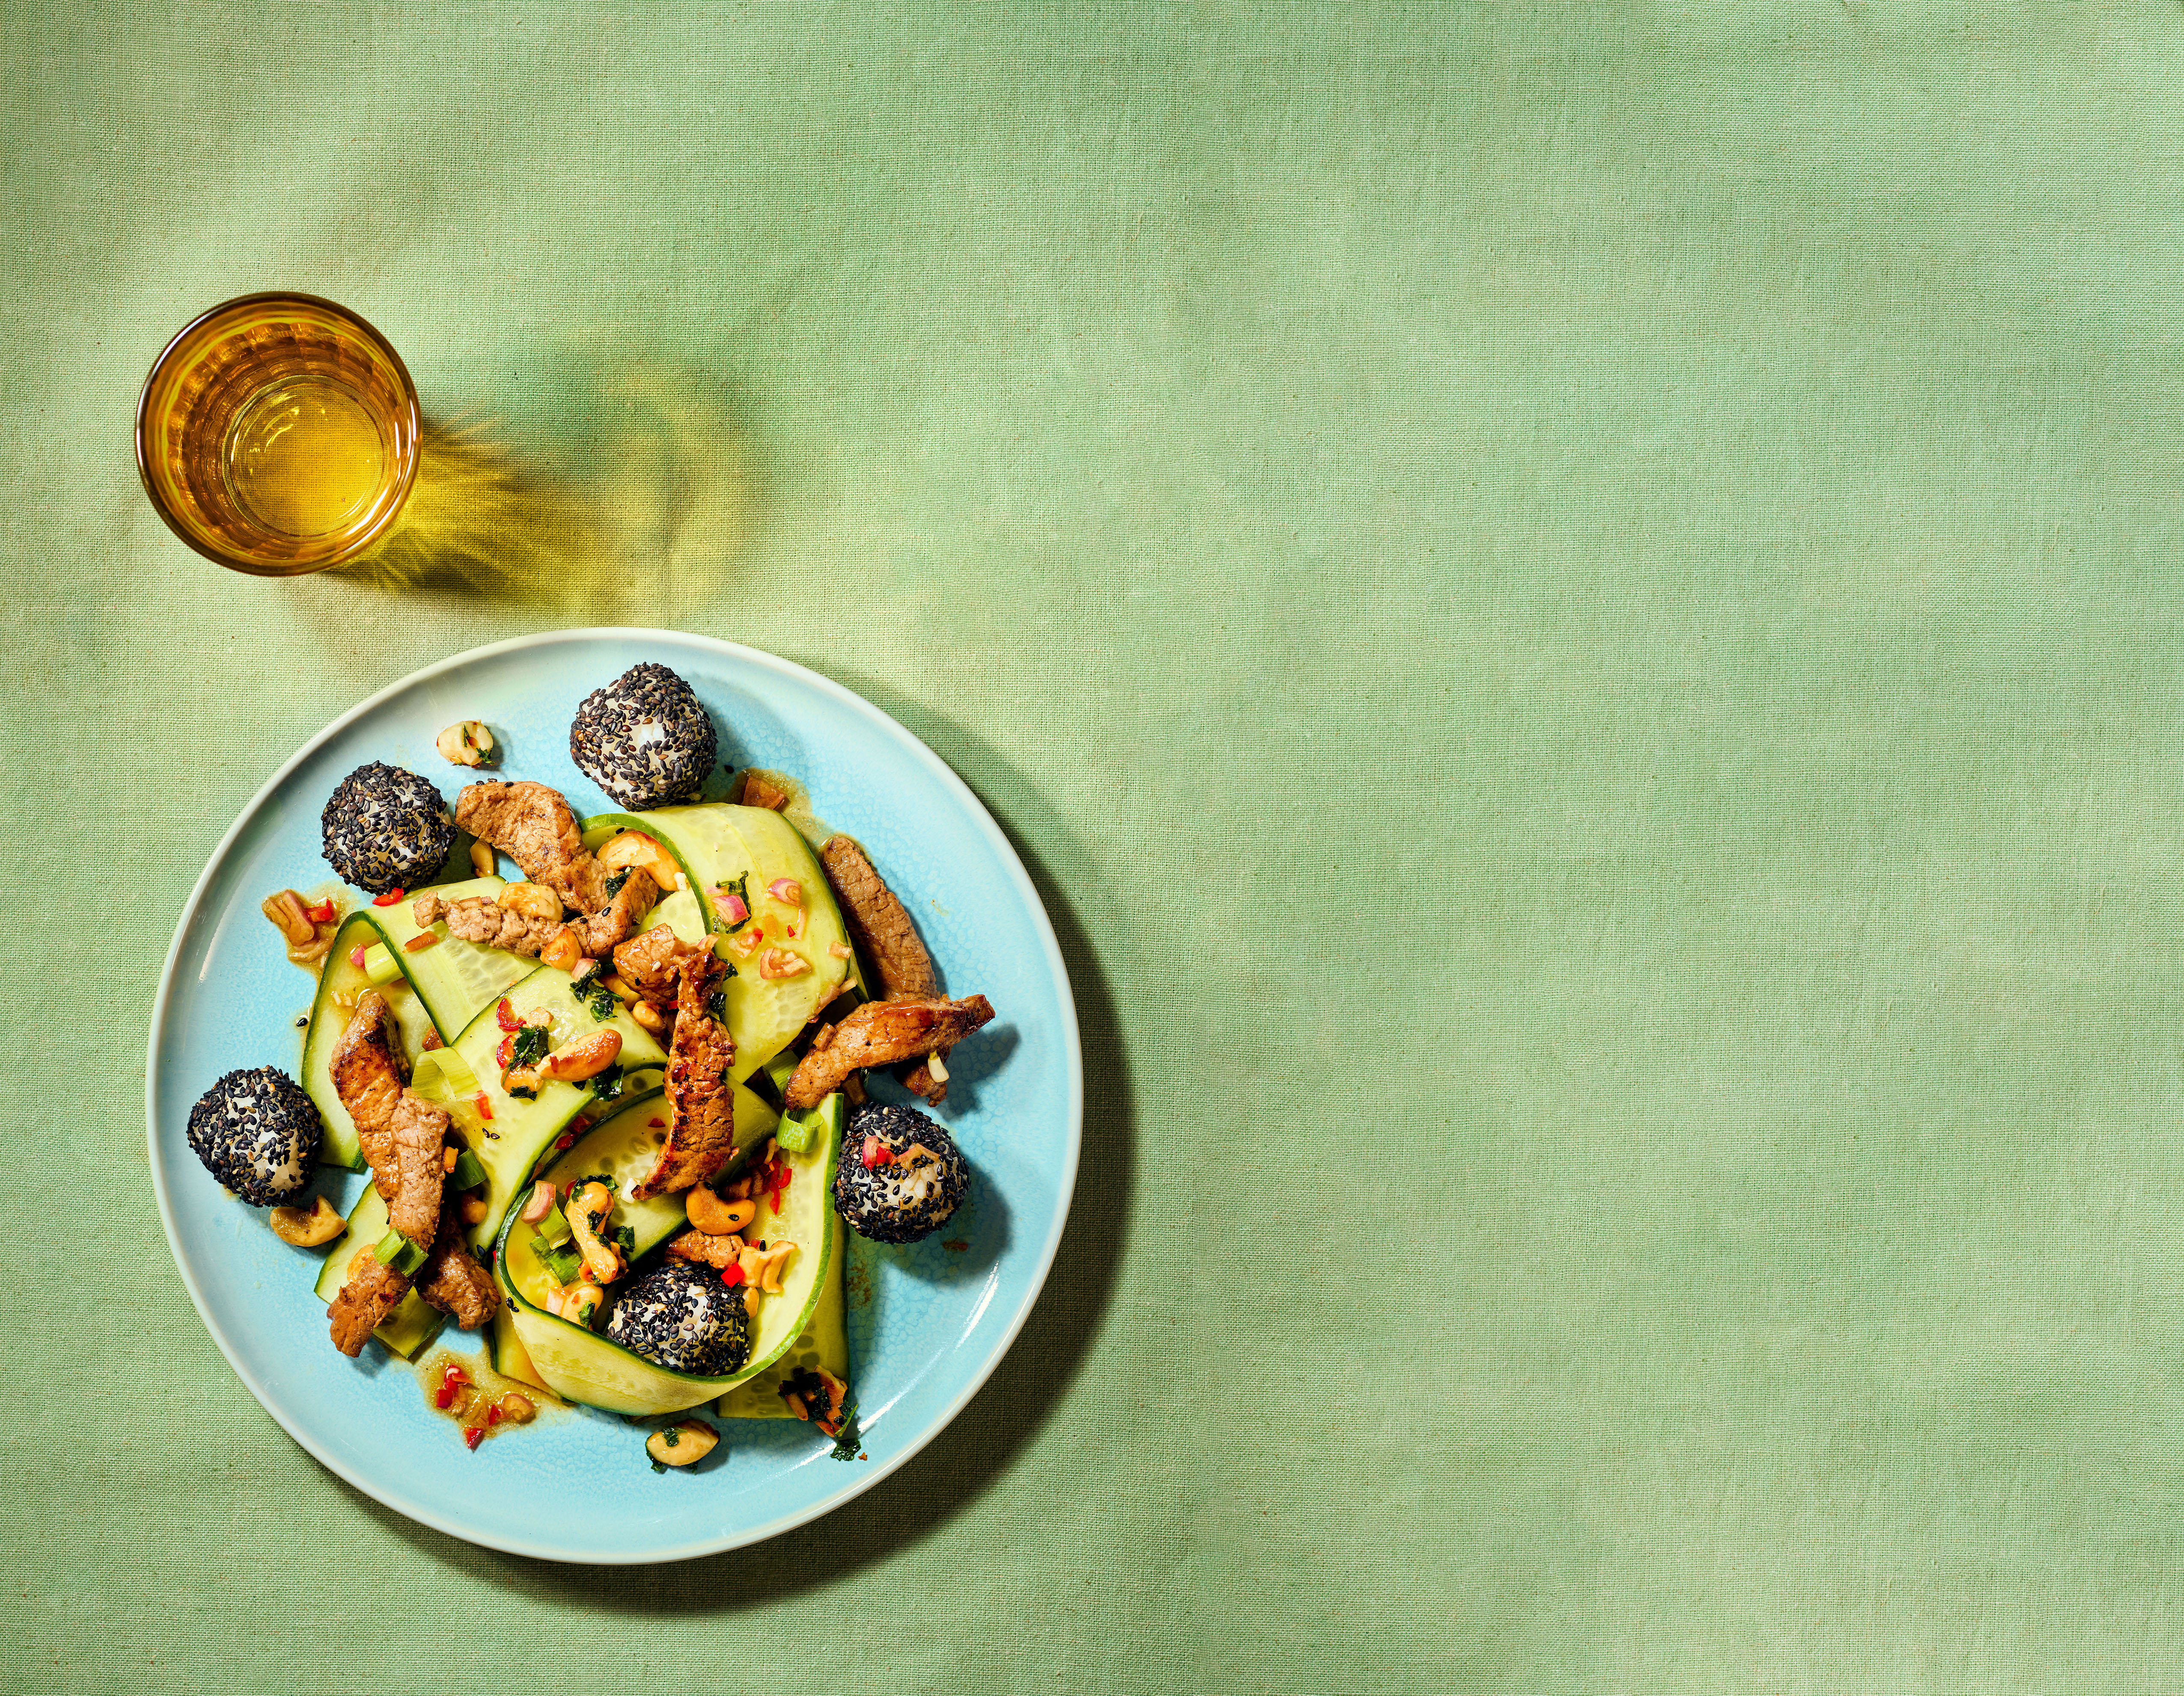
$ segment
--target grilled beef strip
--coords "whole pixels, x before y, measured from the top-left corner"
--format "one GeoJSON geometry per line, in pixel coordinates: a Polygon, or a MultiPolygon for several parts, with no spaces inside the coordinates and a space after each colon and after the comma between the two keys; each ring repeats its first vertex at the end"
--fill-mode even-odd
{"type": "Polygon", "coordinates": [[[330,1333],[335,1346],[345,1355],[355,1359],[377,1327],[393,1312],[410,1287],[410,1279],[374,1257],[371,1245],[366,1245],[352,1259],[347,1280],[329,1308],[330,1333]]]}
{"type": "Polygon", "coordinates": [[[443,1211],[428,1259],[418,1276],[417,1289],[426,1301],[452,1317],[460,1329],[475,1330],[491,1320],[500,1306],[500,1297],[491,1275],[470,1252],[455,1209],[443,1211]]]}
{"type": "Polygon", "coordinates": [[[725,966],[709,948],[686,954],[680,965],[677,1021],[670,1047],[666,1087],[670,1111],[669,1131],[654,1171],[631,1192],[634,1200],[688,1189],[715,1171],[733,1153],[733,1090],[729,1076],[736,1047],[727,1028],[712,1017],[707,1004],[725,975],[725,966]]]}
{"type": "Polygon", "coordinates": [[[929,955],[905,909],[853,839],[838,834],[831,837],[819,850],[819,858],[853,938],[878,975],[885,999],[927,1000],[939,995],[939,981],[929,955]]]}
{"type": "Polygon", "coordinates": [[[689,948],[668,925],[660,925],[617,945],[612,951],[613,969],[646,1000],[664,1004],[677,994],[680,959],[689,948]]]}
{"type": "Polygon", "coordinates": [[[588,913],[599,903],[582,901],[582,871],[593,858],[583,846],[576,819],[564,796],[547,785],[528,781],[511,782],[488,781],[466,786],[459,795],[455,815],[458,827],[511,856],[528,880],[556,890],[568,905],[588,913]]]}
{"type": "Polygon", "coordinates": [[[995,1011],[983,994],[961,1000],[874,1001],[858,1007],[837,1025],[822,1026],[783,1091],[787,1105],[798,1110],[814,1107],[860,1070],[899,1063],[950,1048],[993,1020],[995,1011]]]}
{"type": "MultiPolygon", "coordinates": [[[[931,958],[901,901],[894,894],[855,840],[838,833],[822,847],[818,856],[853,938],[875,970],[885,999],[923,1001],[943,998],[931,958]]],[[[924,1057],[903,1067],[899,1073],[906,1087],[936,1106],[945,1099],[947,1083],[933,1076],[924,1057]]],[[[935,1051],[944,1062],[946,1048],[935,1051]]]]}

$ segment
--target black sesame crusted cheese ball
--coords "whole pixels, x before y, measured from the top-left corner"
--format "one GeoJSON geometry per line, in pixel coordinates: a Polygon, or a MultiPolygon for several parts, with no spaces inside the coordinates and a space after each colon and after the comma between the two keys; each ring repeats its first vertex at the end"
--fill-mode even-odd
{"type": "Polygon", "coordinates": [[[925,1237],[945,1222],[962,1199],[968,1186],[969,1165],[947,1130],[915,1108],[870,1102],[850,1115],[837,1165],[833,1197],[838,1213],[858,1234],[882,1243],[905,1243],[925,1237]]]}
{"type": "Polygon", "coordinates": [[[571,726],[570,746],[572,761],[618,805],[628,810],[643,810],[695,798],[717,758],[717,738],[711,720],[687,682],[671,669],[655,663],[644,663],[584,698],[571,726]]]}
{"type": "Polygon", "coordinates": [[[605,1329],[611,1341],[670,1371],[698,1376],[721,1376],[739,1370],[749,1356],[750,1323],[740,1288],[730,1289],[712,1268],[672,1259],[621,1290],[605,1329]]]}
{"type": "Polygon", "coordinates": [[[414,772],[373,761],[354,770],[336,789],[321,814],[324,857],[344,881],[376,895],[427,882],[443,864],[455,841],[455,826],[443,796],[431,782],[414,772]]]}
{"type": "Polygon", "coordinates": [[[216,1181],[255,1206],[272,1206],[301,1193],[319,1157],[324,1129],[316,1105],[296,1082],[276,1067],[233,1070],[222,1077],[193,1105],[186,1130],[190,1147],[216,1181]]]}

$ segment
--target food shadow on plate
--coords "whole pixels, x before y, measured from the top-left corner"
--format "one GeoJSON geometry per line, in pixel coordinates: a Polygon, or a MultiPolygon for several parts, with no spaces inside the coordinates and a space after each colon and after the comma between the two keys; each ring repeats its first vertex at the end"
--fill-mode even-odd
{"type": "Polygon", "coordinates": [[[1014,1025],[990,1024],[947,1054],[949,1073],[944,1109],[933,1109],[885,1070],[866,1074],[866,1090],[872,1100],[939,1115],[944,1121],[967,1115],[977,1108],[978,1084],[1000,1070],[1022,1038],[1014,1025]]]}
{"type": "MultiPolygon", "coordinates": [[[[359,1509],[410,1545],[454,1568],[494,1578],[525,1594],[653,1620],[739,1613],[796,1593],[815,1592],[912,1548],[985,1493],[1067,1395],[1101,1332],[1128,1241],[1134,1166],[1134,1103],[1114,996],[1070,894],[1097,908],[1104,880],[1090,856],[1034,786],[989,745],[879,682],[836,670],[834,674],[944,753],[994,815],[1029,873],[1054,928],[1070,976],[1084,1060],[1084,1135],[1071,1209],[1050,1276],[1022,1333],[969,1405],[920,1453],[862,1495],[780,1538],[710,1556],[658,1566],[612,1567],[568,1565],[477,1548],[418,1524],[343,1484],[359,1509]],[[1045,844],[1053,865],[1028,845],[1028,838],[1045,844]]],[[[741,1439],[741,1449],[816,1442],[805,1427],[781,1422],[778,1432],[741,1439]]]]}

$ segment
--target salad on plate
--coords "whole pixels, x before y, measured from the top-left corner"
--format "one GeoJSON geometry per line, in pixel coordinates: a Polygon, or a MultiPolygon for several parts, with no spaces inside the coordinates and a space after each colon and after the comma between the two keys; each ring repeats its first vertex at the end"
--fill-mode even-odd
{"type": "Polygon", "coordinates": [[[316,980],[297,1076],[268,1063],[212,1081],[189,1115],[188,1143],[207,1173],[287,1243],[311,1253],[327,1330],[296,1345],[417,1361],[427,1396],[473,1449],[566,1403],[654,1422],[644,1445],[655,1469],[700,1462],[719,1442],[714,1420],[800,1418],[853,1452],[855,1406],[844,1308],[849,1237],[910,1243],[942,1229],[966,1196],[970,1165],[941,1120],[950,1053],[995,1017],[984,996],[947,997],[907,909],[856,841],[820,826],[783,774],[744,770],[722,802],[699,798],[719,763],[713,721],[682,676],[646,662],[588,696],[569,727],[571,759],[616,808],[583,818],[549,785],[490,775],[502,752],[488,725],[465,720],[440,734],[436,752],[467,777],[451,805],[431,777],[375,759],[356,768],[327,796],[320,821],[324,856],[340,887],[269,892],[263,910],[316,980]],[[345,1216],[314,1184],[320,1165],[370,1174],[345,1216]],[[482,1361],[426,1353],[450,1327],[480,1337],[482,1361]],[[920,1104],[868,1097],[865,1077],[887,1070],[920,1104]]]}

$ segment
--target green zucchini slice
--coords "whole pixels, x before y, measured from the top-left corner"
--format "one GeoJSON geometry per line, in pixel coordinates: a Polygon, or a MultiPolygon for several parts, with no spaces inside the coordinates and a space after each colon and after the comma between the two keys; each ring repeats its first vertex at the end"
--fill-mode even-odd
{"type": "Polygon", "coordinates": [[[847,982],[861,984],[844,925],[821,866],[802,835],[779,814],[766,809],[713,804],[662,809],[640,815],[604,813],[583,821],[587,845],[602,843],[619,830],[638,830],[662,843],[682,867],[706,927],[717,937],[763,935],[747,955],[716,940],[716,950],[736,968],[725,992],[727,1026],[737,1045],[735,1074],[742,1077],[784,1049],[815,1015],[835,999],[847,982]],[[724,885],[742,887],[752,917],[732,933],[710,900],[710,891],[724,885]],[[788,978],[766,978],[762,972],[763,956],[777,948],[800,958],[808,969],[788,978]],[[801,907],[787,907],[767,892],[782,877],[798,883],[801,907]]]}
{"type": "Polygon", "coordinates": [[[644,1068],[664,1069],[666,1056],[660,1046],[618,1003],[612,1016],[602,1021],[572,993],[569,973],[543,965],[510,987],[505,995],[479,1011],[452,1046],[480,1087],[471,1102],[454,1112],[455,1123],[488,1174],[484,1219],[467,1233],[474,1248],[493,1240],[513,1200],[526,1188],[532,1172],[572,1119],[598,1100],[598,1081],[548,1081],[528,1099],[507,1094],[497,1051],[504,1035],[498,1014],[504,999],[516,1019],[539,1010],[550,1014],[555,1049],[610,1027],[623,1039],[617,1064],[625,1078],[644,1068]]]}
{"type": "MultiPolygon", "coordinates": [[[[359,1252],[369,1253],[389,1230],[385,1202],[369,1184],[348,1215],[348,1232],[332,1245],[319,1267],[315,1288],[320,1300],[330,1306],[347,1281],[348,1265],[359,1252]]],[[[438,1333],[445,1317],[412,1288],[374,1333],[375,1338],[399,1357],[412,1360],[438,1333]]]]}
{"type": "MultiPolygon", "coordinates": [[[[380,909],[353,913],[338,929],[324,961],[304,1047],[302,1085],[320,1110],[325,1130],[320,1163],[362,1171],[365,1163],[354,1123],[335,1090],[329,1069],[332,1051],[354,1009],[356,995],[371,986],[367,970],[353,962],[355,950],[386,942],[380,909]]],[[[416,1054],[432,1023],[429,1012],[404,980],[396,980],[379,992],[394,1015],[406,1053],[416,1054]]]]}
{"type": "MultiPolygon", "coordinates": [[[[790,1176],[777,1211],[772,1194],[761,1198],[756,1216],[744,1234],[752,1241],[789,1238],[800,1247],[783,1275],[782,1292],[764,1297],[755,1317],[751,1354],[739,1373],[710,1379],[674,1372],[653,1364],[585,1326],[554,1316],[543,1306],[551,1282],[530,1245],[530,1232],[512,1221],[504,1229],[494,1265],[514,1328],[537,1372],[557,1396],[627,1415],[649,1416],[681,1411],[727,1394],[781,1362],[809,1332],[830,1288],[838,1287],[843,1231],[831,1204],[836,1147],[830,1143],[799,1154],[779,1155],[790,1176]]],[[[581,1166],[592,1143],[590,1137],[570,1152],[567,1165],[581,1166]]]]}

